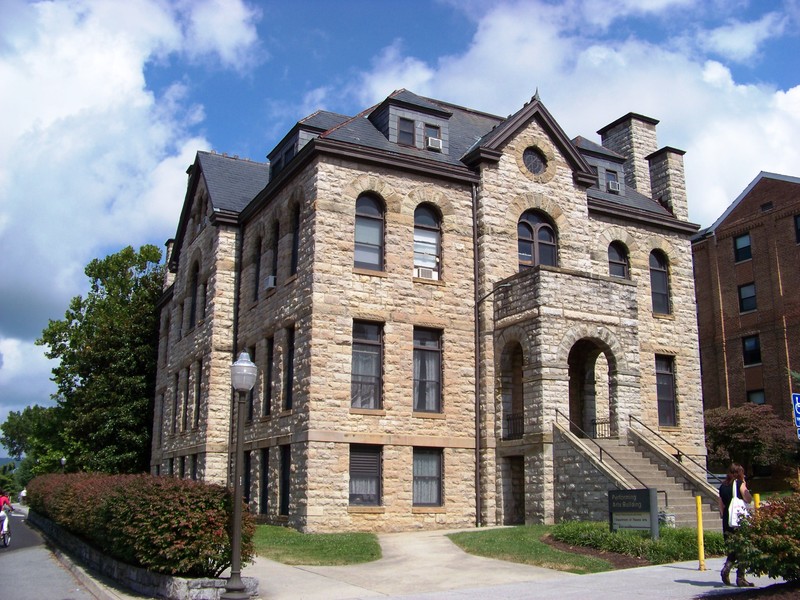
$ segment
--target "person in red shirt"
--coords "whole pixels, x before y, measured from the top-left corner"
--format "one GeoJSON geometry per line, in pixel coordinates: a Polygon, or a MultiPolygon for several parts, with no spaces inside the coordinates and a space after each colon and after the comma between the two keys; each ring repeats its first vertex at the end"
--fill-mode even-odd
{"type": "Polygon", "coordinates": [[[7,535],[8,531],[8,520],[7,511],[12,512],[13,508],[8,497],[4,491],[0,489],[0,520],[2,520],[2,533],[7,535]]]}

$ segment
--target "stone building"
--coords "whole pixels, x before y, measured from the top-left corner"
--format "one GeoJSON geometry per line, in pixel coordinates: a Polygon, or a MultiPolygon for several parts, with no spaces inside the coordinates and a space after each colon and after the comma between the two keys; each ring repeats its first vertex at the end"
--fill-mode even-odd
{"type": "Polygon", "coordinates": [[[800,387],[789,375],[789,370],[800,371],[800,210],[800,178],[761,172],[733,202],[712,226],[698,234],[693,241],[700,344],[703,374],[703,392],[705,408],[734,407],[748,402],[771,405],[778,416],[786,420],[787,426],[793,425],[791,394],[800,392],[800,387]]]}
{"type": "Polygon", "coordinates": [[[688,222],[682,151],[657,147],[655,119],[631,113],[599,130],[601,143],[568,137],[537,97],[505,119],[401,90],[354,117],[321,111],[298,122],[268,155],[269,165],[201,151],[192,166],[177,235],[169,245],[169,277],[164,295],[152,464],[153,472],[225,483],[230,480],[233,399],[228,365],[245,349],[258,367],[258,381],[246,404],[244,487],[250,509],[272,523],[285,523],[304,531],[349,530],[383,531],[607,517],[607,489],[639,486],[593,447],[591,440],[610,437],[643,444],[693,484],[699,482],[705,453],[690,238],[698,227],[688,222]],[[673,456],[697,460],[680,464],[673,456]]]}

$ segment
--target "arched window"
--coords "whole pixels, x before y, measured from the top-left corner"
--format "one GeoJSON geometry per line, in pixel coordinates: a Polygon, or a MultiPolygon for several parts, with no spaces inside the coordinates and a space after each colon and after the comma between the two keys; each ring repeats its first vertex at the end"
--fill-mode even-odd
{"type": "Polygon", "coordinates": [[[557,241],[554,228],[543,215],[535,211],[526,211],[522,216],[518,224],[518,257],[520,270],[539,265],[557,266],[557,241]]]}
{"type": "Polygon", "coordinates": [[[416,208],[414,216],[414,276],[438,280],[440,273],[441,229],[440,217],[433,207],[425,205],[421,205],[416,208]]]}
{"type": "Polygon", "coordinates": [[[290,267],[290,274],[293,275],[297,273],[300,237],[300,211],[299,207],[295,207],[292,214],[292,249],[290,267]]]}
{"type": "Polygon", "coordinates": [[[666,256],[660,251],[656,250],[651,252],[649,260],[651,288],[652,308],[653,312],[657,314],[671,314],[670,301],[670,296],[668,274],[668,264],[666,256]]]}
{"type": "Polygon", "coordinates": [[[269,283],[270,283],[271,287],[275,287],[277,280],[279,255],[280,225],[278,220],[275,220],[272,227],[271,248],[272,257],[271,262],[271,274],[272,278],[269,283]]]}
{"type": "Polygon", "coordinates": [[[190,279],[189,324],[189,329],[194,328],[197,322],[198,298],[199,276],[199,264],[195,263],[192,268],[190,279]]]}
{"type": "Polygon", "coordinates": [[[382,202],[372,195],[363,194],[356,200],[354,267],[359,268],[380,271],[384,269],[384,212],[382,202]]]}
{"type": "Polygon", "coordinates": [[[258,300],[259,294],[261,274],[262,239],[259,237],[256,241],[254,249],[253,259],[254,265],[253,300],[254,301],[258,300]]]}
{"type": "Polygon", "coordinates": [[[621,242],[615,241],[610,244],[608,248],[608,258],[609,276],[618,277],[627,279],[630,277],[629,268],[629,264],[627,248],[621,242]]]}

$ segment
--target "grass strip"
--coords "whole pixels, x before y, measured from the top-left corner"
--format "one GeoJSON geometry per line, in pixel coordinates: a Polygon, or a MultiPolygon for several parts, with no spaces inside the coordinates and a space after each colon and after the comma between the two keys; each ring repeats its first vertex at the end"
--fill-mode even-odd
{"type": "Polygon", "coordinates": [[[290,528],[266,525],[259,525],[256,529],[254,540],[255,552],[259,556],[289,565],[335,566],[364,563],[376,560],[381,557],[381,550],[376,535],[369,533],[304,534],[290,528]]]}
{"type": "Polygon", "coordinates": [[[613,566],[606,560],[560,551],[543,542],[542,538],[552,530],[552,526],[538,525],[530,525],[472,532],[463,532],[447,535],[453,542],[468,553],[480,556],[580,574],[586,574],[612,570],[613,566]]]}

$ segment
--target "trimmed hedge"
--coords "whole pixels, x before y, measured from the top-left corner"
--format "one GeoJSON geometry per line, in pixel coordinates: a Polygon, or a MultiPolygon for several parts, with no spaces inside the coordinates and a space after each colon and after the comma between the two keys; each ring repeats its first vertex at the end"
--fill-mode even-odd
{"type": "MultiPolygon", "coordinates": [[[[631,531],[621,531],[611,532],[607,522],[585,522],[571,521],[555,525],[551,534],[554,539],[576,546],[581,546],[643,558],[654,564],[692,560],[698,558],[697,539],[697,530],[690,528],[674,528],[660,527],[660,540],[650,540],[649,532],[631,531]]],[[[704,552],[708,555],[725,555],[724,541],[721,533],[705,531],[704,536],[704,552]]]]}
{"type": "Polygon", "coordinates": [[[755,514],[748,517],[742,524],[737,532],[729,538],[730,547],[735,553],[739,564],[751,573],[765,573],[772,578],[782,578],[787,581],[800,581],[800,492],[796,492],[789,496],[770,500],[764,503],[755,514]]]}
{"type": "MultiPolygon", "coordinates": [[[[36,477],[26,486],[29,507],[116,560],[163,574],[187,577],[216,577],[231,564],[231,533],[232,495],[222,486],[167,477],[156,477],[148,475],[52,474],[36,477]]],[[[253,555],[254,518],[243,509],[242,538],[242,563],[247,562],[253,555]]]]}

